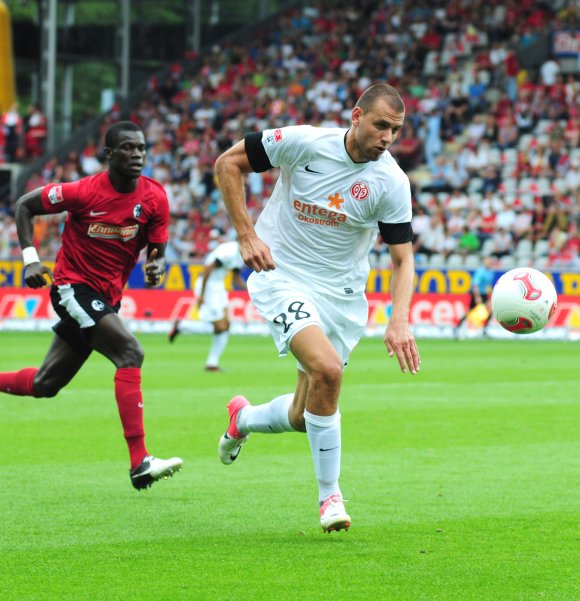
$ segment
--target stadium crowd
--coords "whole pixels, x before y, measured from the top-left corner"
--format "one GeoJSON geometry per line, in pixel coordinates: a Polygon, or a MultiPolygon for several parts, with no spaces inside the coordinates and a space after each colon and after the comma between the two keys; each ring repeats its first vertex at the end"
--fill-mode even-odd
{"type": "MultiPolygon", "coordinates": [[[[487,254],[495,257],[501,269],[520,264],[567,268],[580,266],[580,73],[564,72],[558,59],[549,55],[537,70],[527,70],[518,64],[517,53],[549,35],[553,30],[571,28],[578,22],[577,3],[564,0],[547,3],[530,0],[451,1],[363,0],[356,5],[342,0],[293,10],[280,17],[278,24],[257,32],[250,43],[217,45],[200,57],[194,72],[176,63],[165,77],[151,79],[148,92],[128,116],[144,129],[148,146],[148,164],[144,173],[163,182],[169,197],[172,219],[167,255],[169,261],[199,260],[220,240],[234,236],[212,171],[216,156],[249,131],[306,123],[342,127],[349,126],[351,110],[359,93],[373,81],[386,81],[399,89],[407,108],[406,124],[392,151],[411,179],[414,207],[415,248],[418,265],[476,267],[487,254]]],[[[120,115],[114,111],[103,117],[100,135],[79,154],[71,152],[64,162],[51,158],[29,182],[28,190],[49,182],[74,180],[105,168],[102,134],[120,115]]],[[[247,177],[247,204],[256,218],[276,181],[276,171],[247,177]]],[[[36,244],[41,256],[53,259],[59,246],[60,222],[54,216],[37,220],[36,244]]],[[[10,211],[0,214],[0,258],[21,257],[10,211]]],[[[374,266],[387,267],[388,253],[379,242],[373,252],[374,266]]],[[[41,120],[39,109],[31,106],[29,119],[41,120]]]]}

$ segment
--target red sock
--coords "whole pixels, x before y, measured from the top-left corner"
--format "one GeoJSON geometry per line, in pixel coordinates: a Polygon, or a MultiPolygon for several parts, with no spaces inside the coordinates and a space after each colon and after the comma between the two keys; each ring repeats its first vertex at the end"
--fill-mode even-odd
{"type": "Polygon", "coordinates": [[[141,368],[120,368],[116,370],[115,381],[115,395],[126,441],[129,449],[131,468],[137,467],[148,453],[145,446],[145,437],[143,419],[143,405],[141,387],[141,368]]]}
{"type": "Polygon", "coordinates": [[[0,373],[0,392],[4,392],[9,394],[21,396],[34,396],[33,385],[35,376],[39,368],[25,368],[16,372],[8,372],[0,373]]]}

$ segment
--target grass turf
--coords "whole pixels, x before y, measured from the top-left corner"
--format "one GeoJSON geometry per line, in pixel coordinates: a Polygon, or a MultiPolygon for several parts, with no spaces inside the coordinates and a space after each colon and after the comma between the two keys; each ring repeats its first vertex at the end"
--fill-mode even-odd
{"type": "MultiPolygon", "coordinates": [[[[140,494],[129,485],[127,454],[113,396],[113,366],[95,354],[68,387],[52,400],[0,395],[0,446],[2,458],[0,545],[0,597],[2,601],[63,600],[87,601],[264,600],[388,600],[392,601],[578,599],[578,420],[578,344],[535,341],[419,341],[424,366],[418,376],[402,375],[377,338],[361,341],[345,374],[341,404],[343,419],[343,466],[341,482],[353,523],[351,531],[323,535],[318,522],[317,489],[305,435],[253,435],[235,466],[221,466],[216,455],[216,441],[227,424],[226,402],[240,392],[258,404],[294,388],[295,361],[277,359],[272,341],[259,337],[232,337],[222,362],[227,373],[205,373],[202,369],[210,336],[181,336],[171,346],[162,335],[142,335],[146,356],[143,377],[149,450],[162,457],[178,455],[185,459],[184,469],[172,479],[140,494]]],[[[1,332],[0,337],[0,370],[6,371],[40,363],[49,344],[48,334],[1,332]]]]}

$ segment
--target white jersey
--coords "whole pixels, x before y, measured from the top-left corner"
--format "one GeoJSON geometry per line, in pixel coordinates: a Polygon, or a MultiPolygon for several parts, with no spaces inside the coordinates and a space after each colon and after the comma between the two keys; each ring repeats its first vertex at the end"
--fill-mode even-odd
{"type": "Polygon", "coordinates": [[[354,163],[346,151],[345,137],[348,130],[341,128],[317,128],[310,126],[291,126],[263,132],[262,143],[271,164],[280,168],[280,176],[271,197],[256,223],[256,232],[269,246],[278,269],[301,282],[306,282],[318,290],[341,296],[364,291],[370,269],[368,256],[378,233],[378,221],[393,224],[410,222],[412,217],[410,185],[408,178],[387,150],[377,161],[354,163]]]}
{"type": "MultiPolygon", "coordinates": [[[[225,288],[224,281],[229,271],[236,269],[242,269],[244,265],[240,252],[239,244],[236,240],[220,244],[205,257],[204,264],[206,267],[213,264],[217,259],[221,265],[215,268],[209,276],[206,284],[205,295],[207,297],[213,292],[217,292],[225,288]]],[[[198,297],[200,295],[203,281],[203,274],[197,278],[195,285],[195,292],[198,297]]]]}

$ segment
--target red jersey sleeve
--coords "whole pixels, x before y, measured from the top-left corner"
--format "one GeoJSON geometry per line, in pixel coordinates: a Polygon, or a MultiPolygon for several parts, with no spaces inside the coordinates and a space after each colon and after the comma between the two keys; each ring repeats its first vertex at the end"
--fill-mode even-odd
{"type": "Polygon", "coordinates": [[[47,212],[53,214],[68,211],[74,211],[82,201],[80,192],[81,180],[68,183],[49,184],[44,187],[41,194],[41,199],[44,207],[47,212]]]}

